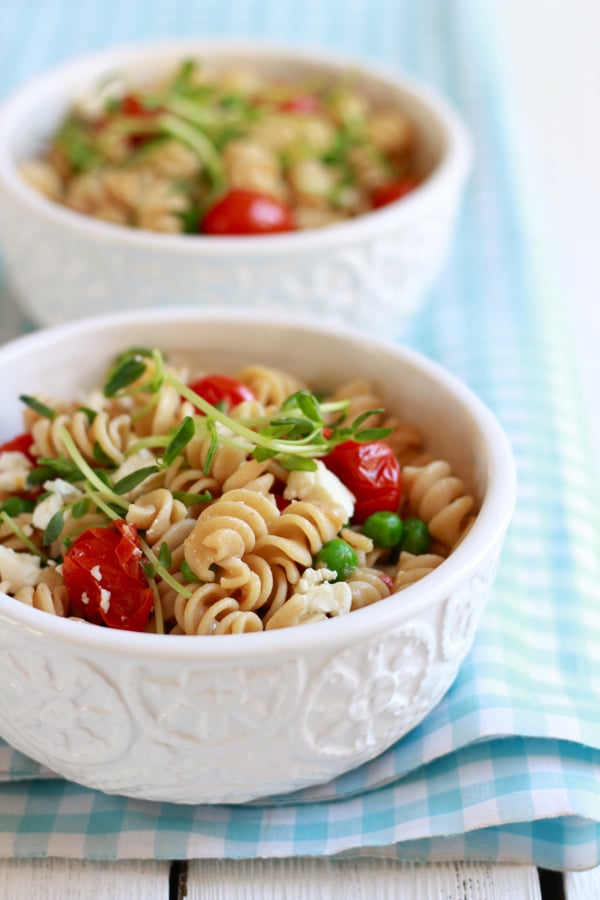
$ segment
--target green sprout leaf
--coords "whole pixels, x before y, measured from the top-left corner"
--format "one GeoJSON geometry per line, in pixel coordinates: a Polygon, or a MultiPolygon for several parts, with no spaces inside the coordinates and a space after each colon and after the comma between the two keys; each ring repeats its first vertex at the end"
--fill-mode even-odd
{"type": "Polygon", "coordinates": [[[114,460],[103,450],[98,441],[96,441],[93,446],[93,451],[94,459],[100,463],[109,464],[109,465],[114,463],[114,460]]]}
{"type": "Polygon", "coordinates": [[[147,478],[159,471],[158,465],[152,465],[135,470],[112,485],[112,490],[117,494],[122,495],[131,491],[147,478]]]}
{"type": "Polygon", "coordinates": [[[81,518],[88,513],[91,505],[90,498],[84,497],[76,502],[71,506],[71,514],[74,519],[81,518]]]}
{"type": "Polygon", "coordinates": [[[46,547],[53,543],[59,536],[63,529],[64,525],[64,518],[62,510],[58,510],[50,519],[45,529],[42,542],[44,547],[46,547]]]}
{"type": "Polygon", "coordinates": [[[85,406],[80,406],[77,411],[85,413],[89,422],[90,426],[94,421],[97,415],[97,411],[85,406]]]}
{"type": "Polygon", "coordinates": [[[194,582],[199,582],[200,580],[195,574],[185,559],[180,565],[180,571],[185,581],[189,583],[194,582]]]}
{"type": "Polygon", "coordinates": [[[173,498],[181,502],[187,506],[191,506],[202,503],[206,503],[213,499],[213,494],[208,490],[202,493],[198,493],[179,491],[173,491],[172,494],[173,498]]]}
{"type": "Polygon", "coordinates": [[[316,471],[318,468],[316,461],[313,459],[289,455],[287,456],[281,456],[278,460],[283,469],[293,471],[316,471]]]}
{"type": "Polygon", "coordinates": [[[146,370],[146,363],[141,359],[134,357],[127,357],[117,364],[109,376],[104,388],[104,395],[108,398],[116,396],[119,393],[142,377],[146,370]]]}
{"type": "Polygon", "coordinates": [[[353,438],[355,441],[363,443],[374,441],[381,440],[387,437],[391,434],[393,429],[389,428],[373,428],[369,429],[365,429],[354,433],[353,438]]]}
{"type": "Polygon", "coordinates": [[[195,427],[193,417],[186,416],[176,430],[171,439],[164,452],[163,459],[164,466],[169,467],[179,457],[186,446],[195,435],[195,427]]]}
{"type": "Polygon", "coordinates": [[[321,413],[320,406],[315,395],[310,392],[305,390],[301,390],[290,396],[283,404],[282,409],[288,409],[296,407],[313,423],[322,423],[323,419],[321,413]]]}
{"type": "Polygon", "coordinates": [[[5,513],[11,517],[16,517],[22,513],[32,512],[35,507],[35,501],[20,497],[8,497],[0,506],[0,511],[5,513]]]}
{"type": "Polygon", "coordinates": [[[212,420],[207,420],[207,427],[210,437],[210,443],[203,469],[203,473],[207,475],[210,473],[213,461],[219,445],[219,436],[216,427],[216,423],[212,420]]]}
{"type": "Polygon", "coordinates": [[[52,420],[56,417],[56,411],[34,397],[29,395],[20,395],[19,398],[22,402],[41,416],[52,420]]]}
{"type": "Polygon", "coordinates": [[[166,542],[162,542],[159,552],[158,557],[159,565],[167,569],[171,568],[172,560],[172,556],[170,548],[166,542]]]}
{"type": "Polygon", "coordinates": [[[366,411],[354,419],[352,423],[352,428],[356,430],[370,417],[385,412],[384,408],[377,408],[366,411]]]}

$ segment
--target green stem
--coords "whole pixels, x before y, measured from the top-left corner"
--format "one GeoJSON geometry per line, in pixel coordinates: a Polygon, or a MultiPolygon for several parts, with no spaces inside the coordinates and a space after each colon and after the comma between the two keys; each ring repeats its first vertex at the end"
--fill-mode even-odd
{"type": "Polygon", "coordinates": [[[158,590],[155,579],[150,580],[153,593],[153,604],[156,628],[156,633],[164,635],[164,622],[162,612],[162,607],[158,590]]]}
{"type": "Polygon", "coordinates": [[[122,508],[126,511],[129,505],[121,496],[113,492],[97,475],[84,459],[67,430],[64,426],[60,426],[58,430],[61,439],[71,458],[87,481],[106,499],[122,508]]]}
{"type": "Polygon", "coordinates": [[[212,179],[215,184],[224,184],[225,178],[222,161],[215,147],[207,137],[187,122],[174,115],[167,113],[159,118],[158,123],[165,132],[191,147],[205,165],[212,179]]]}
{"type": "Polygon", "coordinates": [[[140,538],[140,545],[147,558],[152,564],[157,574],[171,587],[177,592],[188,599],[192,596],[192,591],[186,588],[177,581],[160,563],[158,558],[151,548],[144,540],[140,538]]]}
{"type": "Polygon", "coordinates": [[[321,444],[311,444],[314,434],[302,439],[291,441],[278,440],[260,435],[259,433],[243,425],[240,421],[231,418],[209,403],[184,384],[167,370],[165,376],[165,382],[169,384],[206,415],[247,440],[251,446],[260,446],[276,452],[310,457],[324,455],[325,445],[321,444]]]}
{"type": "Polygon", "coordinates": [[[48,557],[32,543],[21,528],[5,511],[0,512],[0,517],[15,535],[31,553],[39,557],[46,563],[48,563],[48,557]]]}

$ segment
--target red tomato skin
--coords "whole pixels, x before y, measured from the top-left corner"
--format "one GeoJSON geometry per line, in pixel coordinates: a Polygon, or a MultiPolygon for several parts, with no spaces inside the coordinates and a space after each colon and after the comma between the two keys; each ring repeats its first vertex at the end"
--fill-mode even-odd
{"type": "Polygon", "coordinates": [[[392,578],[386,573],[380,571],[379,576],[380,578],[389,589],[390,593],[394,593],[394,583],[392,578]]]}
{"type": "MultiPolygon", "coordinates": [[[[131,93],[123,97],[120,104],[120,112],[125,116],[129,118],[143,120],[151,119],[159,115],[163,111],[158,107],[148,109],[139,98],[131,93]]],[[[127,141],[131,147],[138,147],[151,139],[154,135],[144,130],[139,133],[130,133],[127,137],[127,141]]],[[[104,121],[105,125],[110,120],[107,116],[104,121]]]]}
{"type": "Polygon", "coordinates": [[[245,401],[252,401],[256,399],[251,389],[234,378],[224,374],[208,374],[188,385],[192,390],[209,403],[213,405],[224,403],[227,410],[245,401]]]}
{"type": "Polygon", "coordinates": [[[205,216],[202,225],[202,231],[207,234],[225,236],[252,235],[262,235],[286,232],[294,230],[294,224],[291,212],[286,206],[273,198],[254,191],[234,188],[218,200],[205,216]]]}
{"type": "Polygon", "coordinates": [[[402,477],[400,465],[389,445],[383,440],[360,443],[351,440],[335,446],[329,455],[322,459],[325,464],[345,485],[354,495],[356,500],[353,521],[360,524],[369,516],[378,511],[397,511],[402,493],[402,477]]]}
{"type": "Polygon", "coordinates": [[[302,94],[290,97],[280,103],[279,107],[282,111],[309,115],[316,113],[320,110],[321,106],[319,99],[311,94],[302,94]]]}
{"type": "Polygon", "coordinates": [[[127,94],[122,99],[120,105],[120,110],[124,115],[134,117],[144,116],[148,115],[150,111],[145,107],[139,98],[131,94],[127,94]]]}
{"type": "Polygon", "coordinates": [[[108,528],[91,528],[81,533],[73,542],[66,552],[63,563],[63,575],[71,603],[72,614],[96,624],[123,630],[144,631],[153,603],[153,593],[142,568],[142,553],[137,541],[137,529],[124,522],[116,522],[108,528]],[[101,588],[111,592],[107,610],[101,607],[101,588]],[[91,572],[97,565],[101,574],[101,581],[97,580],[91,572]]]}
{"type": "Polygon", "coordinates": [[[0,445],[0,453],[7,452],[22,452],[30,461],[35,462],[36,458],[31,452],[31,447],[33,443],[33,437],[30,433],[25,432],[0,445]]]}
{"type": "Polygon", "coordinates": [[[374,209],[378,209],[396,201],[400,199],[417,187],[419,183],[416,178],[409,176],[379,186],[373,190],[371,197],[371,202],[374,209]]]}

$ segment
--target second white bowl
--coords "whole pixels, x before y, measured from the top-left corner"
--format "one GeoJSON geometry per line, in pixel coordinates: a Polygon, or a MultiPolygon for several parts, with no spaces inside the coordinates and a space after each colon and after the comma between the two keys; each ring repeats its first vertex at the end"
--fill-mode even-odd
{"type": "Polygon", "coordinates": [[[0,110],[0,242],[8,277],[25,308],[39,323],[54,324],[102,311],[195,304],[299,312],[376,331],[398,333],[423,300],[446,258],[471,160],[470,141],[458,114],[434,91],[398,74],[323,53],[304,52],[296,48],[236,42],[224,43],[193,41],[111,50],[64,65],[19,90],[0,110]],[[375,99],[404,109],[420,131],[422,167],[430,173],[423,183],[400,201],[347,222],[315,230],[268,236],[235,238],[151,234],[105,223],[68,210],[42,197],[19,176],[18,165],[36,154],[59,126],[76,96],[117,72],[134,77],[171,67],[190,55],[223,66],[234,64],[253,67],[267,76],[336,78],[350,68],[359,75],[361,88],[375,99]]]}

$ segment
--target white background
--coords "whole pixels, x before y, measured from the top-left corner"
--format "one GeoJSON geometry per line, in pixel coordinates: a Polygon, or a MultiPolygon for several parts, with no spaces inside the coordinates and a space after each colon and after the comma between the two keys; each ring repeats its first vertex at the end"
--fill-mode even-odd
{"type": "Polygon", "coordinates": [[[529,169],[537,178],[536,188],[542,214],[541,225],[545,230],[563,295],[571,313],[586,407],[594,442],[597,470],[600,475],[600,0],[486,0],[497,25],[504,66],[516,105],[517,120],[525,137],[529,169]]]}

